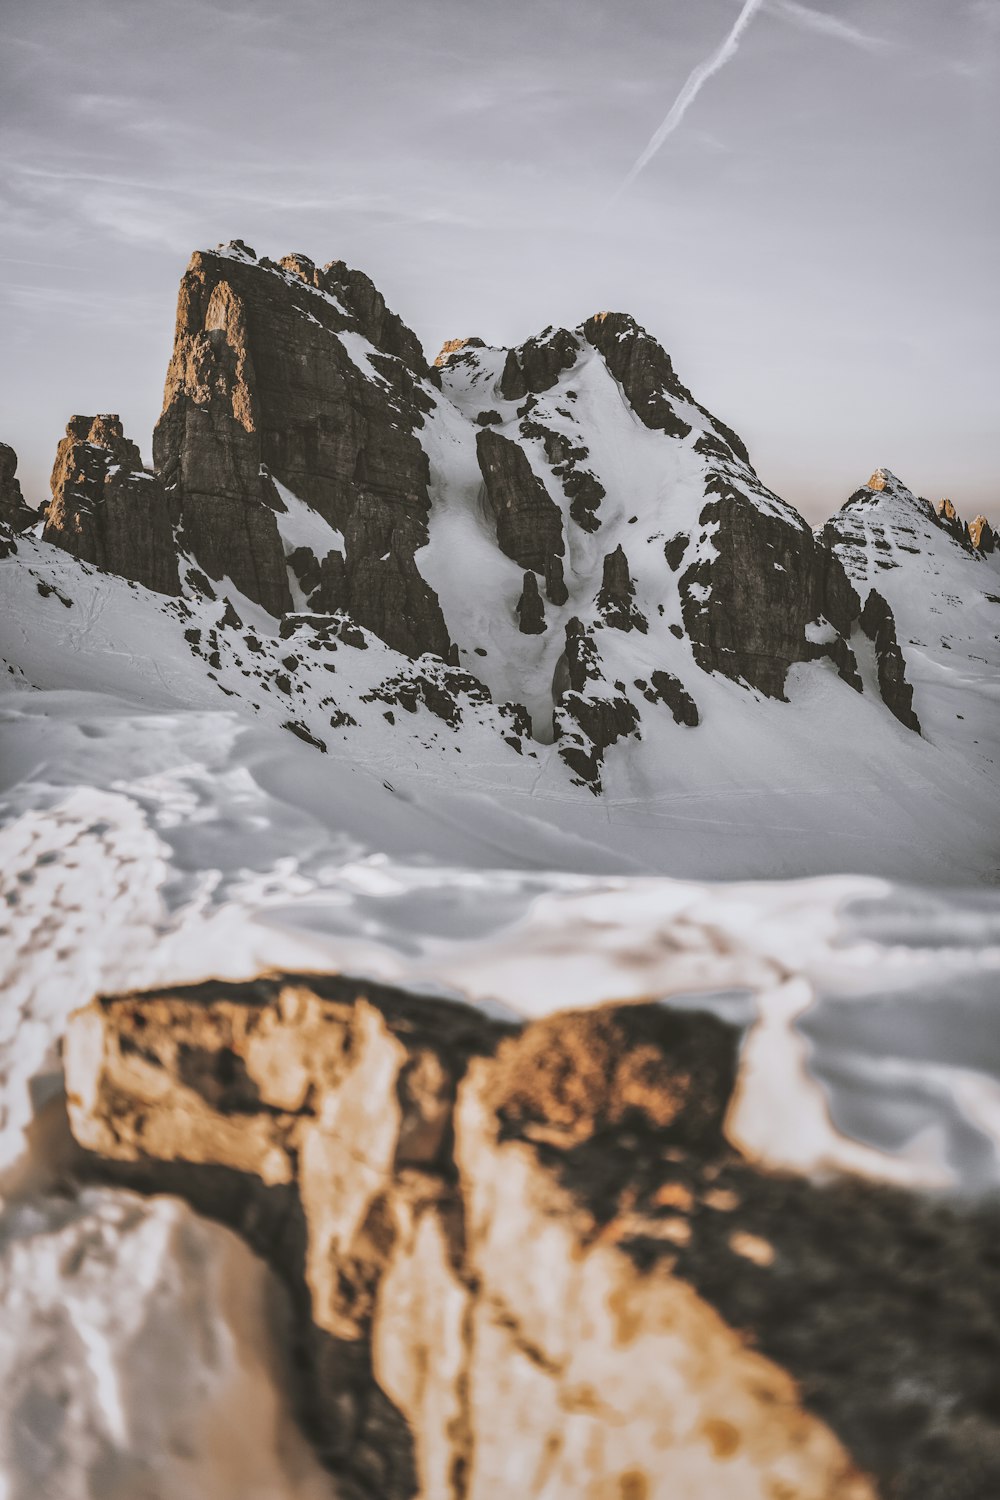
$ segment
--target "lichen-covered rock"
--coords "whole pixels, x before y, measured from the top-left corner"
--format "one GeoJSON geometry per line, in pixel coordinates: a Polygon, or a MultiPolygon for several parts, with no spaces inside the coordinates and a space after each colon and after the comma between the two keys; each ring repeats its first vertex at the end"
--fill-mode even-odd
{"type": "Polygon", "coordinates": [[[65,1053],[70,1118],[91,1176],[185,1196],[198,1209],[234,1225],[287,1279],[298,1320],[297,1397],[305,1425],[348,1500],[491,1500],[505,1493],[556,1500],[592,1495],[671,1500],[680,1494],[724,1500],[984,1500],[1000,1490],[1000,1429],[995,1400],[997,1209],[955,1208],[849,1178],[820,1182],[762,1170],[735,1154],[725,1139],[740,1033],[709,1014],[654,1005],[612,1006],[512,1026],[453,1003],[341,978],[288,976],[97,999],[72,1018],[65,1053]]]}
{"type": "Polygon", "coordinates": [[[175,503],[158,477],[144,470],[137,446],[125,437],[118,415],[105,414],[92,417],[75,415],[67,426],[66,435],[59,444],[51,479],[51,498],[45,513],[44,539],[86,562],[166,594],[178,594],[179,584],[175,529],[178,517],[175,503]]]}
{"type": "Polygon", "coordinates": [[[884,702],[897,719],[906,727],[920,734],[920,722],[912,707],[913,690],[906,677],[905,662],[898,644],[894,615],[886,600],[878,591],[873,589],[869,593],[860,618],[861,627],[874,644],[877,661],[879,688],[884,702]]]}
{"type": "Polygon", "coordinates": [[[521,567],[545,575],[554,557],[561,558],[565,551],[561,511],[533,471],[523,448],[499,433],[487,428],[476,433],[477,454],[488,501],[496,522],[498,543],[502,551],[521,567]]]}

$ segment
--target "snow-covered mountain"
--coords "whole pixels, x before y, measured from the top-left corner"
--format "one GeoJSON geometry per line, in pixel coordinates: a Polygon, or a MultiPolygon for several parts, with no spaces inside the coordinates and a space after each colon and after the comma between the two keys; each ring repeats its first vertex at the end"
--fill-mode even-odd
{"type": "Polygon", "coordinates": [[[274,264],[238,243],[194,256],[181,284],[174,349],[149,473],[115,417],[73,418],[59,447],[42,538],[33,533],[18,495],[8,505],[4,655],[10,673],[36,687],[92,687],[143,702],[223,704],[286,727],[319,749],[396,777],[488,794],[650,867],[697,875],[799,873],[836,869],[994,874],[998,827],[991,811],[1000,571],[988,524],[964,529],[881,470],[819,534],[758,480],[740,438],[694,400],[658,343],[625,314],[596,314],[573,331],[551,328],[514,350],[452,340],[432,365],[368,278],[336,261],[321,269],[299,254],[274,264]]]}
{"type": "Polygon", "coordinates": [[[991,528],[918,498],[882,469],[817,533],[760,482],[737,435],[695,402],[657,342],[623,314],[602,314],[508,350],[453,340],[432,365],[366,276],[293,256],[276,265],[237,245],[195,256],[184,279],[152,471],[113,414],[73,417],[58,448],[44,523],[23,502],[13,450],[0,444],[0,975],[0,1490],[6,1495],[296,1496],[296,1500],[602,1493],[941,1497],[997,1494],[995,1193],[1000,1182],[1000,1064],[994,1039],[1000,928],[996,883],[1000,566],[991,528]]]}

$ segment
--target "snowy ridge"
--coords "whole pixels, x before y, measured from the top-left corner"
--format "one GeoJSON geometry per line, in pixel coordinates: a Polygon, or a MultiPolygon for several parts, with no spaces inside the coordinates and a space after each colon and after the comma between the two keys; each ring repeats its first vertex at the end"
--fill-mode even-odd
{"type": "Polygon", "coordinates": [[[970,763],[994,772],[1000,760],[1000,560],[963,546],[938,518],[930,502],[915,495],[890,470],[878,468],[867,486],[856,492],[823,530],[862,597],[875,588],[888,602],[895,617],[899,641],[914,690],[914,705],[924,733],[937,746],[957,752],[970,763]]]}

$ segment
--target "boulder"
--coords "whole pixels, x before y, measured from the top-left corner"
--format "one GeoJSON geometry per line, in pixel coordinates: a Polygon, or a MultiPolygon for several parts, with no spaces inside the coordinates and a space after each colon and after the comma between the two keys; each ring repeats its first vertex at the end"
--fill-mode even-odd
{"type": "Polygon", "coordinates": [[[1000,1425],[992,1397],[998,1324],[995,1295],[996,1208],[955,1208],[847,1177],[818,1182],[763,1170],[736,1154],[725,1136],[741,1033],[708,1013],[659,1005],[604,1006],[521,1025],[497,1021],[457,1003],[338,977],[292,975],[99,998],[71,1019],[65,1054],[70,1120],[92,1176],[154,1192],[172,1192],[238,1229],[287,1281],[297,1316],[295,1396],[317,1450],[350,1500],[489,1500],[506,1493],[569,1500],[588,1494],[662,1500],[685,1494],[731,1500],[787,1493],[801,1500],[980,1500],[1000,1486],[1000,1425]]]}

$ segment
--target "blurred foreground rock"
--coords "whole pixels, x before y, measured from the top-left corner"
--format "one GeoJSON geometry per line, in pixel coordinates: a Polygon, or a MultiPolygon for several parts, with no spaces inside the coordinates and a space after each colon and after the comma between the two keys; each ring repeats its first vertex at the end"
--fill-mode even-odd
{"type": "Polygon", "coordinates": [[[298,1397],[303,1422],[344,1497],[496,1500],[500,1497],[731,1500],[981,1500],[1000,1493],[998,1211],[965,1212],[850,1179],[822,1185],[762,1171],[733,1155],[723,1131],[736,1073],[739,1033],[708,1014],[645,1005],[569,1013],[517,1028],[462,1006],[340,978],[288,977],[100,998],[74,1016],[64,1052],[71,1123],[97,1177],[150,1191],[172,1191],[235,1228],[285,1276],[298,1318],[298,1397]]]}

